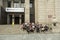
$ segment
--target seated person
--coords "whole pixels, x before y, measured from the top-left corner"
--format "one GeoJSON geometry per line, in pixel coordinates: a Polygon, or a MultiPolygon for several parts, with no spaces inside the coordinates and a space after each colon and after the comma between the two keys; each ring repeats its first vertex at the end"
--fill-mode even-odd
{"type": "Polygon", "coordinates": [[[28,23],[23,23],[23,28],[22,26],[23,30],[26,30],[27,24],[28,23]]]}
{"type": "Polygon", "coordinates": [[[35,28],[35,24],[33,23],[31,23],[30,26],[30,32],[34,32],[35,28]]]}
{"type": "Polygon", "coordinates": [[[36,24],[36,28],[35,28],[37,33],[41,32],[40,31],[40,27],[39,24],[36,24]]]}
{"type": "Polygon", "coordinates": [[[45,32],[46,30],[47,32],[49,28],[46,24],[44,27],[45,32]]]}
{"type": "Polygon", "coordinates": [[[43,28],[42,24],[40,24],[40,28],[41,32],[44,32],[44,26],[43,28]]]}

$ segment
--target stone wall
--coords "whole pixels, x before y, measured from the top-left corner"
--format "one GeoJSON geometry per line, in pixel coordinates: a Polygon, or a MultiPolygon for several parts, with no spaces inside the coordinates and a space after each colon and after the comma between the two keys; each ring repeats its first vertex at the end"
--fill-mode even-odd
{"type": "Polygon", "coordinates": [[[38,22],[43,23],[48,23],[52,21],[52,17],[53,17],[55,12],[54,9],[54,0],[38,0],[38,22]],[[51,15],[51,18],[48,18],[48,15],[51,15]]]}
{"type": "Polygon", "coordinates": [[[38,0],[38,21],[39,23],[43,23],[46,22],[46,14],[47,16],[46,9],[46,0],[38,0]]]}
{"type": "Polygon", "coordinates": [[[1,5],[0,7],[0,25],[1,23],[1,5]]]}
{"type": "Polygon", "coordinates": [[[1,8],[1,20],[2,24],[7,24],[7,13],[6,13],[4,8],[2,6],[1,8]]]}
{"type": "Polygon", "coordinates": [[[51,23],[51,26],[53,30],[51,31],[55,32],[59,32],[60,30],[60,26],[59,28],[60,24],[59,26],[60,22],[60,0],[38,0],[38,7],[37,5],[38,9],[38,16],[37,16],[38,18],[38,22],[43,24],[46,23],[44,24],[49,23],[51,23]],[[54,27],[52,23],[54,22],[57,22],[57,25],[55,26],[54,27]],[[47,17],[50,15],[52,17],[47,17]]]}
{"type": "Polygon", "coordinates": [[[57,21],[58,22],[60,23],[60,0],[55,0],[55,13],[57,21]]]}

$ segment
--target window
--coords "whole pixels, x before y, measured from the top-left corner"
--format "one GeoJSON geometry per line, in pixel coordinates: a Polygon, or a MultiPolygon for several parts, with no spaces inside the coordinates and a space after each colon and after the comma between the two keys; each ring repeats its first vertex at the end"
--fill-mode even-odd
{"type": "Polygon", "coordinates": [[[14,8],[19,8],[20,6],[20,4],[18,3],[14,3],[14,8]]]}
{"type": "Polygon", "coordinates": [[[21,0],[21,3],[25,3],[25,0],[21,0]]]}
{"type": "Polygon", "coordinates": [[[32,8],[32,3],[30,3],[30,8],[32,8]]]}
{"type": "Polygon", "coordinates": [[[11,1],[8,1],[8,7],[11,7],[11,1]]]}

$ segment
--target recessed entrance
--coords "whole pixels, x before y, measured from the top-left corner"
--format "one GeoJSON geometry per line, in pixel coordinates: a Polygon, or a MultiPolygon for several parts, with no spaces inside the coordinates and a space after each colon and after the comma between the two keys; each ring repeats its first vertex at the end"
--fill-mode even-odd
{"type": "Polygon", "coordinates": [[[24,15],[22,15],[21,18],[22,21],[20,22],[23,24],[25,20],[24,17],[24,15]]]}
{"type": "Polygon", "coordinates": [[[19,24],[19,17],[14,17],[14,22],[15,24],[19,24]]]}
{"type": "Polygon", "coordinates": [[[23,24],[25,20],[24,18],[24,14],[14,14],[14,18],[12,14],[8,14],[10,15],[7,15],[7,24],[12,24],[13,20],[14,20],[14,24],[23,24]]]}

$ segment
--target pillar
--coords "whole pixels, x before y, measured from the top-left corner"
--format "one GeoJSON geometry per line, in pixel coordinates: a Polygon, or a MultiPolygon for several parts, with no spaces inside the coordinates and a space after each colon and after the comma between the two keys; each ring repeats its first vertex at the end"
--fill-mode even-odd
{"type": "Polygon", "coordinates": [[[3,0],[0,0],[0,6],[3,6],[3,0]]]}
{"type": "Polygon", "coordinates": [[[14,14],[12,14],[12,23],[14,26],[14,14]]]}
{"type": "Polygon", "coordinates": [[[30,2],[29,1],[31,0],[25,0],[25,22],[30,22],[30,8],[29,5],[30,7],[30,2]]]}
{"type": "Polygon", "coordinates": [[[22,17],[21,13],[19,16],[20,20],[19,18],[19,24],[21,24],[21,15],[22,17]]]}
{"type": "Polygon", "coordinates": [[[19,5],[21,9],[21,0],[19,0],[19,5]]]}
{"type": "Polygon", "coordinates": [[[35,0],[35,23],[39,22],[38,21],[38,0],[35,0]]]}
{"type": "Polygon", "coordinates": [[[11,23],[9,22],[10,18],[9,20],[9,15],[7,15],[7,24],[11,23]]]}
{"type": "Polygon", "coordinates": [[[13,5],[13,0],[11,2],[11,8],[15,7],[13,6],[14,4],[13,5]]]}
{"type": "Polygon", "coordinates": [[[6,1],[4,5],[5,5],[5,8],[8,7],[8,3],[7,0],[6,1]]]}

